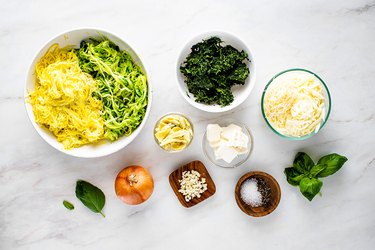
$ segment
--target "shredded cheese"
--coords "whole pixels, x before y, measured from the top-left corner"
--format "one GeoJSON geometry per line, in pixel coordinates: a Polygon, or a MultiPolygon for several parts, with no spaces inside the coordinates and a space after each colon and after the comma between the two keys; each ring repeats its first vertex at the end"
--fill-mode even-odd
{"type": "Polygon", "coordinates": [[[92,93],[96,90],[97,86],[96,82],[90,75],[85,73],[80,69],[78,59],[73,50],[62,49],[56,44],[51,46],[47,52],[40,60],[37,64],[35,69],[36,75],[35,90],[29,94],[29,102],[31,103],[36,122],[51,131],[63,145],[65,149],[70,149],[100,140],[103,136],[104,132],[104,121],[101,116],[102,102],[92,97],[92,93]]]}
{"type": "Polygon", "coordinates": [[[272,127],[282,134],[295,137],[299,137],[307,135],[319,128],[324,116],[325,104],[321,82],[314,76],[307,72],[289,72],[277,77],[267,90],[265,95],[263,104],[265,115],[272,127]]]}

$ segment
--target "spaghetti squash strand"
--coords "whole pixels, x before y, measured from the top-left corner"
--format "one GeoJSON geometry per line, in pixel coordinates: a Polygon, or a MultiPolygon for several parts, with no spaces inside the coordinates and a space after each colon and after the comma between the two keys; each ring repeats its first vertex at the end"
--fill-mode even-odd
{"type": "Polygon", "coordinates": [[[61,49],[57,44],[51,46],[44,56],[40,60],[37,64],[35,69],[36,75],[36,82],[35,91],[30,93],[29,103],[31,103],[36,122],[51,131],[63,145],[65,149],[70,149],[100,140],[104,135],[104,121],[101,116],[102,102],[97,99],[92,97],[93,92],[97,91],[97,84],[90,74],[82,72],[79,66],[79,62],[74,50],[61,49]]]}

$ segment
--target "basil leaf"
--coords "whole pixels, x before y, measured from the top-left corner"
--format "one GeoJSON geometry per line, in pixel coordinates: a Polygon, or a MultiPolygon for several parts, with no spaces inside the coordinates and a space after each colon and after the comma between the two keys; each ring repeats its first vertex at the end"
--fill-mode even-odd
{"type": "Polygon", "coordinates": [[[286,175],[287,181],[290,184],[294,186],[298,186],[302,178],[303,179],[305,176],[305,174],[302,174],[299,172],[293,167],[288,167],[290,168],[285,168],[284,173],[286,175]]]}
{"type": "Polygon", "coordinates": [[[299,188],[300,186],[300,191],[310,202],[315,196],[315,195],[319,193],[321,188],[323,184],[321,181],[315,178],[304,178],[300,181],[299,188]]]}
{"type": "Polygon", "coordinates": [[[335,173],[339,170],[348,159],[345,157],[335,153],[324,156],[318,162],[319,165],[325,165],[326,167],[324,170],[319,173],[318,173],[317,177],[326,177],[335,173]]]}
{"type": "Polygon", "coordinates": [[[69,210],[73,210],[74,209],[74,205],[68,201],[64,200],[63,203],[64,206],[69,210]]]}
{"type": "Polygon", "coordinates": [[[100,189],[93,185],[87,182],[82,180],[78,180],[76,184],[76,197],[88,208],[92,211],[96,213],[100,213],[104,218],[105,216],[102,212],[102,210],[105,204],[105,196],[104,194],[100,189]]]}
{"type": "Polygon", "coordinates": [[[318,164],[314,166],[310,171],[309,177],[310,176],[312,178],[316,177],[318,174],[325,170],[327,166],[326,165],[322,165],[318,164]]]}
{"type": "Polygon", "coordinates": [[[313,161],[310,157],[310,156],[303,152],[298,152],[295,158],[293,163],[293,167],[301,173],[308,173],[313,166],[315,165],[313,161]]]}

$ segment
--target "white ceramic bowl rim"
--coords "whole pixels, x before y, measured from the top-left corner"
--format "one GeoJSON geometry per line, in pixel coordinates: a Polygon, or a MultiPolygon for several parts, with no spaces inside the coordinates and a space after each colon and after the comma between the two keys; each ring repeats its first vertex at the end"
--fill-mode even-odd
{"type": "Polygon", "coordinates": [[[68,30],[60,33],[48,41],[36,52],[30,65],[26,77],[26,82],[24,91],[25,107],[29,118],[33,126],[40,136],[49,144],[56,149],[66,154],[77,157],[86,158],[93,158],[105,156],[119,151],[133,141],[143,128],[149,116],[152,102],[152,86],[149,73],[141,58],[134,48],[118,35],[112,32],[101,28],[89,27],[85,27],[68,30]],[[128,137],[124,136],[120,137],[117,141],[104,143],[99,145],[87,145],[69,150],[65,150],[62,144],[58,142],[55,136],[50,132],[43,128],[35,122],[34,116],[31,105],[27,101],[29,90],[33,88],[35,83],[34,76],[36,63],[45,53],[50,46],[55,43],[63,43],[62,47],[70,45],[77,45],[77,43],[69,43],[69,35],[78,33],[77,37],[71,39],[81,40],[94,36],[102,37],[103,35],[113,41],[119,46],[121,50],[126,50],[131,56],[134,61],[142,70],[147,75],[148,93],[148,102],[145,115],[141,123],[135,131],[128,137]]]}

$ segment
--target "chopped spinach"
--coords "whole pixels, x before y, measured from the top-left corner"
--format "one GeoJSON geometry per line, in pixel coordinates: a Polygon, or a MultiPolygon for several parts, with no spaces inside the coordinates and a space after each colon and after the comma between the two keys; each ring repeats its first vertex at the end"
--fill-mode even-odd
{"type": "Polygon", "coordinates": [[[244,61],[249,60],[246,51],[239,51],[230,45],[223,46],[220,38],[216,37],[212,37],[196,44],[191,48],[191,52],[187,57],[180,67],[180,71],[185,77],[185,82],[187,85],[189,92],[194,95],[196,102],[202,103],[210,105],[217,104],[221,106],[226,106],[233,102],[234,98],[231,88],[235,85],[244,85],[246,80],[249,75],[249,70],[244,61]]]}

